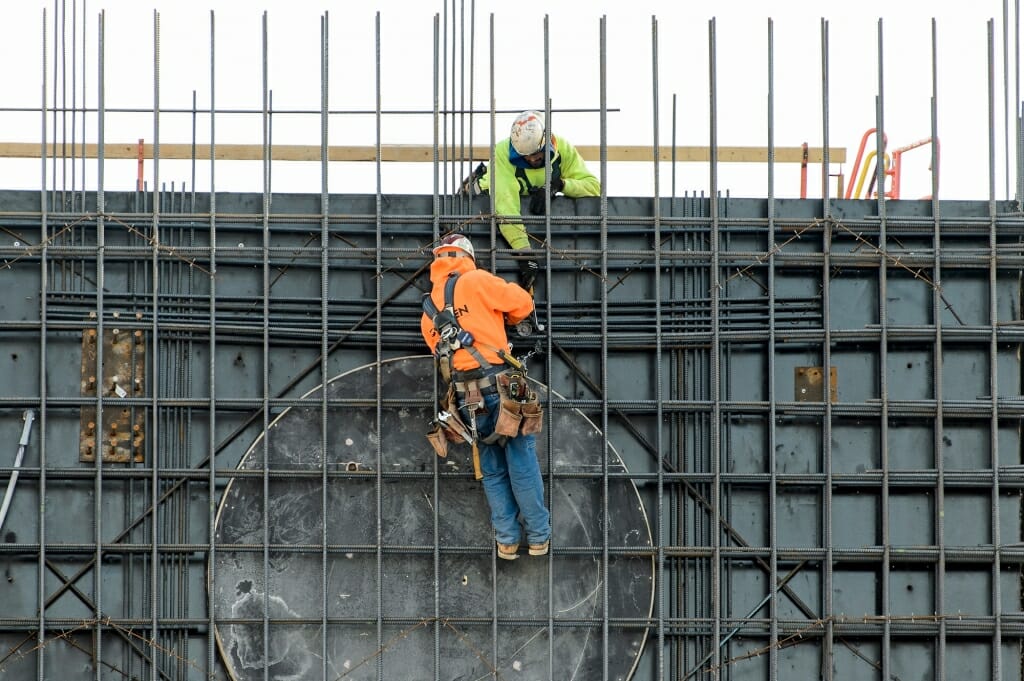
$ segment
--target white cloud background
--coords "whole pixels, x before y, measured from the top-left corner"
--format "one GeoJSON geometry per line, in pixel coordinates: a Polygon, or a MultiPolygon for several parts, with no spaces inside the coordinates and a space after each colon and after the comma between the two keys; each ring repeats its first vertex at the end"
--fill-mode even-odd
{"type": "MultiPolygon", "coordinates": [[[[989,19],[993,22],[995,196],[1007,199],[1007,129],[1009,133],[1009,197],[1015,195],[1014,113],[1019,88],[1013,2],[1005,29],[1003,1],[921,3],[904,0],[852,2],[793,0],[711,2],[591,0],[540,2],[385,0],[372,3],[265,0],[261,3],[217,1],[57,0],[49,3],[5,2],[0,9],[6,36],[0,47],[5,68],[0,74],[5,111],[0,111],[0,142],[39,142],[42,126],[39,110],[44,89],[48,107],[97,107],[98,15],[105,9],[105,135],[107,143],[152,141],[155,135],[154,11],[159,14],[159,136],[162,144],[183,143],[210,141],[210,116],[169,111],[196,107],[210,108],[211,10],[215,20],[217,109],[260,109],[263,85],[263,11],[268,14],[268,80],[275,110],[320,110],[320,21],[326,11],[329,24],[329,109],[372,112],[378,107],[376,34],[379,11],[380,108],[385,111],[432,112],[435,98],[435,16],[444,54],[439,55],[440,106],[481,110],[472,119],[474,144],[489,142],[491,20],[494,27],[494,105],[501,112],[543,107],[545,87],[545,15],[548,27],[547,76],[554,114],[552,128],[578,145],[600,144],[601,68],[600,18],[606,17],[607,144],[651,146],[654,141],[653,20],[657,19],[658,141],[663,145],[709,145],[709,21],[714,19],[718,145],[767,146],[768,18],[773,21],[774,137],[776,146],[823,145],[822,19],[828,22],[828,143],[847,150],[847,162],[830,170],[849,174],[862,133],[875,125],[880,25],[884,63],[884,122],[890,150],[930,136],[933,66],[937,77],[942,198],[989,197],[989,19]],[[47,79],[42,82],[43,9],[46,13],[47,79]],[[475,48],[472,100],[469,93],[471,37],[475,48]],[[933,65],[932,17],[937,41],[933,65]]],[[[433,117],[425,113],[382,116],[380,140],[384,144],[431,144],[433,117]]],[[[384,193],[431,193],[434,181],[432,164],[386,164],[380,170],[384,193]]],[[[766,164],[719,164],[719,188],[737,197],[767,194],[766,164]]],[[[655,168],[650,163],[611,163],[606,185],[609,195],[651,195],[655,168]]],[[[330,116],[329,145],[374,145],[378,137],[374,114],[330,116]]],[[[274,144],[321,144],[320,116],[282,113],[273,116],[274,144]]],[[[273,191],[321,191],[319,163],[274,162],[271,175],[273,191]]],[[[217,143],[262,144],[263,122],[261,115],[219,113],[215,122],[217,143]]],[[[264,185],[259,162],[217,161],[214,181],[218,191],[261,191],[264,185]]],[[[328,184],[331,192],[375,192],[378,182],[374,163],[331,163],[328,184]]],[[[47,115],[48,138],[64,143],[98,140],[96,113],[47,115]]],[[[0,187],[37,189],[42,183],[39,159],[0,159],[0,187]]],[[[931,193],[928,146],[907,154],[902,197],[917,198],[931,193]]],[[[678,164],[676,193],[709,191],[709,171],[705,164],[678,164]]],[[[136,162],[107,160],[105,188],[117,191],[135,186],[136,162]]],[[[47,168],[47,185],[68,188],[82,184],[82,160],[47,168]]],[[[192,185],[190,162],[164,160],[159,165],[159,182],[192,185]]],[[[775,191],[778,196],[798,196],[798,166],[776,167],[775,191]]],[[[441,134],[468,142],[470,116],[449,117],[441,134]]],[[[210,190],[209,161],[196,166],[196,190],[210,190]]],[[[809,196],[821,196],[820,165],[809,175],[809,196]]],[[[497,115],[496,137],[506,136],[513,113],[497,115]]],[[[671,192],[671,166],[660,165],[662,195],[671,192]]],[[[84,163],[85,186],[95,187],[96,161],[84,163]]],[[[146,162],[146,179],[153,182],[153,163],[146,162]]]]}

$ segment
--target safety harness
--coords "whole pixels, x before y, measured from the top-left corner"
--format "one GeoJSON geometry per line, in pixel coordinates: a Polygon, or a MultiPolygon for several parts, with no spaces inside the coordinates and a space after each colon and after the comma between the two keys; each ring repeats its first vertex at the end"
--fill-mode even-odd
{"type": "MultiPolygon", "coordinates": [[[[526,168],[516,166],[515,176],[519,181],[526,194],[542,189],[543,185],[536,187],[530,182],[526,174],[526,168]]],[[[550,178],[553,184],[560,176],[560,168],[561,156],[557,155],[551,164],[550,178]]]]}
{"type": "MultiPolygon", "coordinates": [[[[459,276],[459,272],[451,272],[445,283],[443,309],[438,310],[431,297],[430,293],[424,294],[422,301],[423,311],[432,321],[439,338],[435,351],[435,355],[441,375],[446,383],[451,383],[454,377],[458,382],[460,372],[455,371],[453,362],[455,352],[460,349],[465,349],[476,361],[485,374],[493,375],[493,368],[502,368],[502,365],[492,365],[478,350],[473,335],[461,327],[455,313],[454,292],[459,276]]],[[[524,365],[502,349],[482,344],[480,345],[496,353],[505,365],[513,368],[522,369],[524,365]]]]}
{"type": "Polygon", "coordinates": [[[435,429],[426,436],[439,456],[447,456],[447,439],[466,441],[472,445],[474,470],[477,479],[483,478],[479,463],[478,440],[486,444],[503,443],[508,437],[540,431],[540,410],[536,394],[529,390],[525,365],[503,349],[480,343],[481,346],[492,351],[502,360],[502,364],[493,365],[481,353],[472,334],[461,327],[455,314],[454,293],[459,273],[451,272],[445,283],[443,308],[439,310],[428,293],[423,296],[422,309],[432,322],[439,339],[434,352],[439,374],[447,386],[437,416],[435,429]],[[502,399],[501,410],[494,432],[483,438],[478,438],[476,427],[476,413],[484,409],[483,395],[497,393],[502,399]],[[478,368],[467,371],[456,371],[452,362],[458,349],[465,349],[478,363],[478,368]],[[457,401],[460,397],[469,417],[469,426],[461,419],[457,401]],[[532,420],[527,424],[520,425],[524,416],[532,420]],[[514,418],[515,424],[504,423],[508,420],[514,418]]]}

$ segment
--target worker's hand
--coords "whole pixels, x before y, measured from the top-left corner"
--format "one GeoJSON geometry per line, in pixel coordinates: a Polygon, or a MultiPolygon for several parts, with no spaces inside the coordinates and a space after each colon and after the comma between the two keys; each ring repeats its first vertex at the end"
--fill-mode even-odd
{"type": "Polygon", "coordinates": [[[533,260],[519,260],[520,278],[520,286],[531,293],[537,278],[539,271],[539,266],[537,262],[533,260]]]}
{"type": "Polygon", "coordinates": [[[536,187],[531,189],[529,194],[530,198],[529,205],[529,210],[532,215],[544,215],[546,208],[545,200],[546,196],[542,187],[536,187]]]}
{"type": "MultiPolygon", "coordinates": [[[[530,190],[530,200],[529,209],[531,214],[536,215],[544,215],[546,209],[545,194],[542,187],[535,187],[530,190]]],[[[555,194],[563,191],[565,183],[561,176],[551,177],[550,184],[550,194],[553,198],[555,194]]]]}

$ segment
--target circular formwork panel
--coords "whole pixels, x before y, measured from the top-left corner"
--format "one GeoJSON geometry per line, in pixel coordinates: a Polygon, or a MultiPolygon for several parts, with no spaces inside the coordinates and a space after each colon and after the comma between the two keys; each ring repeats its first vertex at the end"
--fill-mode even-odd
{"type": "MultiPolygon", "coordinates": [[[[552,513],[553,553],[546,558],[522,554],[515,562],[495,559],[487,502],[480,483],[472,478],[471,450],[465,445],[450,448],[448,458],[436,461],[440,471],[464,474],[434,478],[435,455],[424,437],[432,414],[433,366],[430,356],[414,356],[368,365],[335,377],[327,385],[328,399],[363,400],[362,405],[328,407],[326,457],[321,446],[321,408],[292,407],[276,418],[241,460],[240,470],[270,469],[269,474],[235,478],[227,487],[215,521],[217,548],[210,570],[218,643],[229,674],[237,681],[274,680],[339,679],[435,679],[458,681],[488,677],[495,671],[505,679],[601,679],[606,658],[609,679],[626,681],[635,670],[646,636],[646,626],[614,622],[649,618],[652,610],[654,570],[652,557],[609,554],[605,579],[600,548],[604,545],[602,455],[607,450],[609,473],[626,471],[619,457],[590,420],[576,410],[551,410],[552,466],[557,477],[547,490],[552,513]],[[326,491],[318,474],[326,462],[328,472],[349,471],[343,476],[328,478],[326,491]],[[383,473],[409,474],[377,479],[378,466],[383,473]],[[328,552],[322,552],[325,517],[328,552]],[[585,549],[559,554],[559,546],[585,549]],[[435,559],[435,508],[437,512],[437,563],[435,559]],[[606,649],[602,623],[609,619],[606,649]],[[382,402],[378,427],[378,383],[382,402]]],[[[639,494],[630,479],[607,478],[607,545],[650,548],[651,533],[639,494]]],[[[548,486],[547,432],[537,438],[538,457],[548,486]]]]}

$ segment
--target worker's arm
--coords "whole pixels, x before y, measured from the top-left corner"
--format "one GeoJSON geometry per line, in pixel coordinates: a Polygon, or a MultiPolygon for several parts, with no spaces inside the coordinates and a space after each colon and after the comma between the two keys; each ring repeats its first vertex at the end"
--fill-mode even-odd
{"type": "Polygon", "coordinates": [[[583,158],[572,144],[562,137],[556,137],[558,150],[561,157],[560,167],[561,171],[561,177],[564,182],[562,192],[566,197],[577,198],[591,196],[600,196],[601,192],[600,182],[588,169],[583,158]]]}
{"type": "Polygon", "coordinates": [[[507,139],[499,142],[495,150],[495,158],[489,173],[490,189],[493,193],[499,230],[512,249],[524,249],[530,246],[526,230],[521,220],[520,184],[515,175],[516,170],[509,159],[507,139]]]}
{"type": "Polygon", "coordinates": [[[495,309],[503,313],[507,324],[514,325],[528,317],[534,308],[534,303],[531,294],[518,285],[492,275],[489,282],[489,294],[495,309]]]}
{"type": "Polygon", "coordinates": [[[421,317],[421,333],[426,343],[432,354],[434,352],[439,339],[432,320],[424,313],[421,317]]]}

